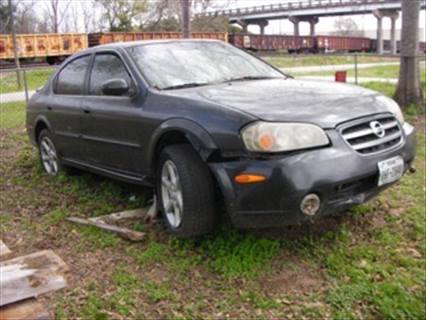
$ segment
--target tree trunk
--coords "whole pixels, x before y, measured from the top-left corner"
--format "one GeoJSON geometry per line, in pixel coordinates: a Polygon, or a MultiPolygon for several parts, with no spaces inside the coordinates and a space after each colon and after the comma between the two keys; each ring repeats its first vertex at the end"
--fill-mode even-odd
{"type": "Polygon", "coordinates": [[[182,15],[182,37],[185,38],[190,38],[190,5],[189,0],[179,0],[181,1],[182,15]]]}
{"type": "Polygon", "coordinates": [[[419,61],[420,54],[418,46],[419,40],[418,32],[419,24],[420,0],[402,0],[402,22],[401,45],[401,56],[399,80],[396,92],[394,97],[401,107],[405,108],[411,105],[424,106],[423,94],[421,89],[419,61]]]}

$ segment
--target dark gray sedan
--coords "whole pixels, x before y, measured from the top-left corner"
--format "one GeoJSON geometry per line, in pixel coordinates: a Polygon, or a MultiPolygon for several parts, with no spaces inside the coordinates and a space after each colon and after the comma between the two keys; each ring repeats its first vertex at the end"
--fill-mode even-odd
{"type": "Polygon", "coordinates": [[[398,105],[392,100],[372,91],[344,84],[295,80],[264,62],[223,42],[194,40],[119,43],[96,47],[81,52],[67,59],[43,88],[32,97],[27,110],[27,129],[32,142],[39,148],[42,165],[48,175],[56,175],[66,166],[76,167],[128,182],[153,186],[157,194],[160,208],[170,231],[179,236],[193,236],[207,233],[213,230],[217,221],[216,202],[222,198],[234,225],[244,228],[274,227],[295,224],[324,215],[338,212],[366,201],[399,179],[412,164],[415,154],[415,130],[404,119],[398,105]]]}

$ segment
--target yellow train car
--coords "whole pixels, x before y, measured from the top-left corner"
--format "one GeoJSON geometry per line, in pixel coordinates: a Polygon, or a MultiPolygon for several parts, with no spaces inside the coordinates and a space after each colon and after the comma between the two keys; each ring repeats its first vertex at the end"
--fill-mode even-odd
{"type": "MultiPolygon", "coordinates": [[[[180,32],[108,32],[104,33],[92,33],[88,35],[88,41],[90,47],[103,44],[115,42],[122,42],[131,41],[146,40],[169,39],[179,39],[182,37],[180,32]]],[[[191,38],[200,39],[215,39],[224,41],[228,41],[228,33],[212,32],[191,32],[191,38]]]]}
{"type": "MultiPolygon", "coordinates": [[[[62,34],[19,34],[16,36],[18,53],[20,59],[25,58],[29,59],[38,58],[45,58],[49,63],[53,63],[88,47],[87,34],[81,33],[66,33],[62,34]]],[[[9,60],[14,59],[14,53],[13,40],[11,35],[0,34],[0,59],[9,60]]]]}

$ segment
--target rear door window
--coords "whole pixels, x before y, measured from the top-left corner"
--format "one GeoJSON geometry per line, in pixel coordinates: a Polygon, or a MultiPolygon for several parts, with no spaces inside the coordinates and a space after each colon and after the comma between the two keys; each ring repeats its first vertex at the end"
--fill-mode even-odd
{"type": "Polygon", "coordinates": [[[82,95],[84,92],[84,84],[86,72],[88,68],[90,60],[90,56],[89,55],[82,57],[78,58],[67,64],[60,72],[57,77],[56,84],[55,93],[57,94],[78,95],[82,95]]]}
{"type": "MultiPolygon", "coordinates": [[[[132,88],[132,81],[130,76],[125,66],[121,60],[118,56],[112,53],[100,53],[96,54],[92,69],[90,78],[89,91],[89,95],[103,95],[102,89],[102,85],[109,80],[114,79],[122,79],[126,81],[130,88],[132,88]]],[[[131,91],[130,89],[126,95],[130,95],[131,91]]]]}

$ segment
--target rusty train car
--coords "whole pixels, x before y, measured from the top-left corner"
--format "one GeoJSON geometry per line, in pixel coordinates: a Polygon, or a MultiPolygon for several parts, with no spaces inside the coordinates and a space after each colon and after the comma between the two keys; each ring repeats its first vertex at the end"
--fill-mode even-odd
{"type": "MultiPolygon", "coordinates": [[[[22,59],[32,60],[38,57],[44,58],[50,63],[55,63],[59,57],[63,57],[68,56],[85,48],[88,46],[87,38],[86,34],[67,33],[65,34],[20,34],[16,36],[18,56],[22,59]]],[[[0,35],[0,59],[7,60],[12,60],[14,57],[14,49],[12,35],[0,35]]]]}
{"type": "Polygon", "coordinates": [[[229,42],[235,46],[243,49],[257,51],[266,51],[285,50],[290,53],[309,52],[314,45],[314,37],[306,36],[275,35],[267,35],[245,34],[229,34],[229,42]]]}
{"type": "MultiPolygon", "coordinates": [[[[225,41],[245,50],[260,51],[284,51],[290,53],[313,53],[336,52],[375,52],[376,46],[376,40],[362,37],[346,37],[322,35],[312,36],[270,35],[263,35],[236,33],[232,34],[213,32],[192,32],[191,37],[199,39],[215,39],[225,41]]],[[[107,32],[105,33],[92,33],[88,34],[82,33],[50,34],[23,34],[17,35],[17,46],[20,59],[32,61],[37,58],[45,59],[48,63],[52,64],[60,62],[72,54],[88,47],[114,42],[123,41],[151,40],[160,39],[181,39],[181,33],[177,32],[107,32]]],[[[14,56],[12,36],[0,34],[0,61],[13,61],[14,56]]],[[[384,51],[390,50],[390,41],[384,40],[384,51]]],[[[421,41],[420,46],[421,51],[426,53],[426,43],[421,41]]],[[[400,44],[398,41],[398,49],[400,44]]]]}
{"type": "MultiPolygon", "coordinates": [[[[176,39],[181,38],[181,33],[177,32],[110,32],[106,33],[93,33],[89,34],[81,33],[51,34],[19,34],[16,36],[19,59],[31,61],[37,58],[45,59],[50,64],[54,64],[60,62],[69,56],[81,50],[92,46],[114,42],[123,41],[149,40],[160,39],[176,39]]],[[[13,61],[14,57],[14,51],[13,40],[11,35],[0,34],[0,61],[13,61]]],[[[193,32],[190,37],[201,39],[216,39],[228,42],[228,37],[227,33],[208,32],[193,32]]]]}
{"type": "Polygon", "coordinates": [[[372,40],[368,38],[356,37],[322,36],[301,36],[279,35],[265,35],[243,34],[231,34],[229,37],[229,42],[234,45],[240,48],[257,51],[275,51],[279,50],[286,51],[289,53],[310,53],[333,52],[368,52],[372,51],[372,40]]]}
{"type": "MultiPolygon", "coordinates": [[[[164,39],[177,39],[181,38],[181,32],[108,32],[106,33],[94,33],[88,34],[88,43],[89,47],[113,42],[128,41],[153,40],[164,39]]],[[[227,42],[228,40],[228,33],[210,32],[191,32],[191,38],[198,39],[212,39],[221,40],[227,42]]]]}

